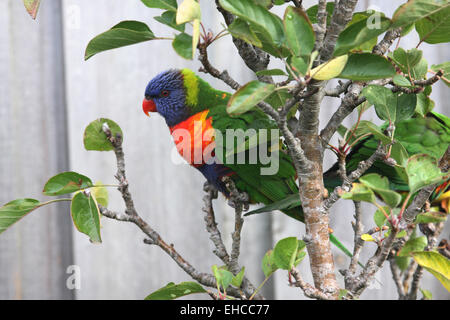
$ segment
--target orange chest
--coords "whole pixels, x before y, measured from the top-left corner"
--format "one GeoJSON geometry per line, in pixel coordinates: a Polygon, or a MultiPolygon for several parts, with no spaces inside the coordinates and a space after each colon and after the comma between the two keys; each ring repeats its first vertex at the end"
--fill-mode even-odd
{"type": "Polygon", "coordinates": [[[207,117],[209,111],[205,110],[194,115],[182,122],[174,126],[170,127],[170,131],[179,154],[191,165],[197,167],[210,162],[214,156],[214,150],[215,146],[214,137],[214,129],[212,126],[212,117],[207,117]]]}

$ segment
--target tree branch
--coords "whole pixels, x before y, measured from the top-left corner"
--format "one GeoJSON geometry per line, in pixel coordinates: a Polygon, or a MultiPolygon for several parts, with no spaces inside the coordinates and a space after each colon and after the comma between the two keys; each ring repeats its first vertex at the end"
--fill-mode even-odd
{"type": "Polygon", "coordinates": [[[341,186],[336,187],[326,200],[324,202],[323,207],[324,205],[324,210],[328,211],[332,207],[336,201],[338,201],[342,192],[346,192],[350,191],[352,186],[352,182],[358,179],[372,166],[375,161],[386,158],[386,154],[382,144],[379,144],[376,150],[369,158],[365,160],[360,162],[355,170],[349,175],[344,180],[341,186]]]}
{"type": "Polygon", "coordinates": [[[334,50],[337,39],[339,35],[345,27],[352,17],[352,14],[358,1],[356,0],[341,0],[336,3],[329,27],[326,33],[323,46],[320,51],[320,58],[321,62],[328,61],[331,57],[334,50]]]}
{"type": "Polygon", "coordinates": [[[362,222],[362,217],[361,202],[357,201],[354,201],[355,211],[355,216],[354,214],[355,221],[352,225],[354,230],[354,248],[353,253],[348,270],[351,274],[355,274],[357,266],[359,261],[359,257],[365,241],[361,240],[361,235],[363,234],[363,230],[364,226],[362,222]]]}
{"type": "MultiPolygon", "coordinates": [[[[126,206],[125,214],[112,211],[100,205],[99,206],[100,213],[106,217],[120,221],[132,222],[141,229],[141,230],[148,238],[144,240],[145,243],[158,246],[172,258],[180,267],[183,270],[195,280],[206,286],[216,288],[216,280],[214,276],[210,274],[198,272],[195,268],[176,251],[173,245],[169,245],[150,225],[139,216],[133,202],[131,194],[128,188],[128,183],[126,179],[124,153],[122,147],[122,139],[120,135],[113,136],[111,131],[105,122],[101,128],[113,146],[116,157],[118,170],[115,178],[119,181],[119,185],[118,189],[121,194],[126,206]]],[[[235,288],[231,287],[227,289],[227,294],[238,298],[242,298],[240,291],[235,288]]],[[[253,294],[254,290],[243,290],[248,297],[253,294]]],[[[251,288],[248,284],[246,288],[251,288]]],[[[262,298],[259,294],[257,298],[262,298]]]]}
{"type": "Polygon", "coordinates": [[[397,28],[395,29],[389,30],[385,35],[383,39],[373,48],[372,53],[379,55],[384,55],[389,48],[393,43],[395,40],[401,36],[401,28],[397,28]]]}
{"type": "MultiPolygon", "coordinates": [[[[252,45],[242,40],[232,37],[232,41],[237,49],[239,54],[249,69],[256,73],[257,72],[266,69],[269,64],[270,60],[270,55],[265,52],[259,48],[252,45]]],[[[216,5],[218,10],[224,18],[225,22],[228,26],[234,21],[235,17],[233,15],[222,8],[217,0],[216,1],[216,5]]],[[[258,79],[263,82],[273,83],[272,77],[268,76],[258,76],[258,79]]]]}
{"type": "MultiPolygon", "coordinates": [[[[323,148],[326,148],[331,138],[346,117],[357,107],[367,99],[359,96],[365,85],[364,83],[350,81],[347,92],[341,101],[340,105],[320,134],[323,148]]],[[[380,55],[384,55],[396,38],[400,37],[401,33],[401,29],[394,29],[387,32],[382,40],[373,48],[372,53],[380,55]]],[[[387,80],[374,81],[377,84],[384,85],[387,80]]]]}
{"type": "Polygon", "coordinates": [[[364,97],[359,97],[360,93],[364,87],[362,83],[357,82],[350,85],[347,92],[343,98],[341,103],[336,112],[332,116],[327,124],[320,134],[323,148],[326,148],[331,138],[337,130],[345,118],[357,107],[367,99],[364,97]]]}
{"type": "Polygon", "coordinates": [[[326,300],[330,300],[330,297],[316,288],[304,281],[300,274],[300,273],[297,269],[293,268],[290,272],[290,274],[294,277],[295,281],[294,286],[301,288],[306,297],[312,298],[313,299],[326,300]]]}
{"type": "Polygon", "coordinates": [[[198,47],[200,52],[199,59],[202,64],[204,68],[199,70],[200,71],[211,74],[212,76],[221,80],[232,88],[232,89],[237,90],[242,86],[232,78],[231,78],[226,70],[225,70],[221,72],[215,68],[211,65],[208,59],[207,48],[207,44],[205,43],[201,43],[198,47]]]}

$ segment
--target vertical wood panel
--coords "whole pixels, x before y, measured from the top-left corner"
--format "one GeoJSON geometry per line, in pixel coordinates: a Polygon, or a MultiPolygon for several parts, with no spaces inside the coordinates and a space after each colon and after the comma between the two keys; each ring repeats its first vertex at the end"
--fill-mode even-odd
{"type": "MultiPolygon", "coordinates": [[[[60,14],[61,6],[59,2],[44,1],[37,21],[32,21],[26,12],[21,1],[1,1],[0,8],[0,72],[2,76],[0,80],[0,201],[1,205],[16,198],[31,197],[45,199],[40,193],[44,184],[49,177],[68,168],[65,115],[64,78],[62,48],[62,32],[60,14]]],[[[72,263],[72,246],[69,211],[67,205],[55,204],[35,211],[0,236],[0,299],[69,299],[74,296],[66,287],[66,267],[72,263]]]]}

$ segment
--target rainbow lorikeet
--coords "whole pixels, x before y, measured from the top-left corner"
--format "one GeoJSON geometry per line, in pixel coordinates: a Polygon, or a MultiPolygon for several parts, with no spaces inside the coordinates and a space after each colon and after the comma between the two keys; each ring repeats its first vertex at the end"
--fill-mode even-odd
{"type": "MultiPolygon", "coordinates": [[[[268,209],[272,203],[286,202],[280,209],[283,213],[303,222],[303,215],[298,197],[298,187],[296,183],[296,172],[289,155],[279,138],[269,137],[270,148],[266,146],[269,153],[278,151],[278,169],[275,174],[261,174],[261,169],[270,167],[271,163],[253,162],[249,161],[249,150],[264,143],[268,143],[257,138],[257,142],[252,144],[251,138],[246,139],[244,145],[232,140],[231,147],[224,142],[211,137],[211,131],[226,136],[228,130],[244,130],[277,129],[275,123],[259,109],[255,108],[243,114],[230,116],[225,109],[231,94],[213,88],[189,69],[173,70],[161,72],[149,82],[145,90],[145,98],[143,102],[143,110],[148,116],[150,112],[158,112],[166,121],[178,150],[185,160],[200,171],[208,181],[226,196],[230,195],[222,178],[227,177],[232,179],[237,189],[248,194],[251,203],[264,203],[268,209]],[[239,153],[243,153],[246,161],[240,162],[235,159],[239,153]],[[277,140],[274,148],[273,139],[277,140]]],[[[433,117],[410,119],[398,124],[395,133],[397,139],[405,142],[406,149],[411,153],[425,152],[440,158],[450,142],[449,118],[434,113],[433,117]],[[413,130],[414,134],[410,134],[409,130],[413,130]]],[[[348,166],[350,170],[354,169],[358,162],[370,156],[378,145],[374,138],[367,138],[356,146],[349,157],[348,166]]],[[[395,171],[380,162],[373,168],[378,169],[404,189],[405,182],[398,179],[395,171]]],[[[325,186],[330,189],[340,184],[338,176],[328,172],[325,176],[325,186]]],[[[352,254],[330,233],[330,240],[348,256],[352,254]]]]}

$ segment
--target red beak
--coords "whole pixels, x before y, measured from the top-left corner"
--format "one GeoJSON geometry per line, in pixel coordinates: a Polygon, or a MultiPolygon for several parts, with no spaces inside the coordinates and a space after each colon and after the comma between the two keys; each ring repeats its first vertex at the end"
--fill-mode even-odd
{"type": "Polygon", "coordinates": [[[154,101],[152,99],[148,99],[148,100],[144,98],[142,106],[143,110],[143,111],[147,116],[151,116],[149,114],[149,112],[157,112],[156,106],[154,101]]]}

